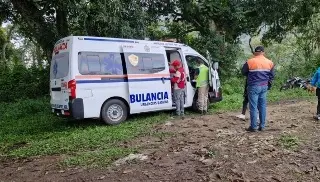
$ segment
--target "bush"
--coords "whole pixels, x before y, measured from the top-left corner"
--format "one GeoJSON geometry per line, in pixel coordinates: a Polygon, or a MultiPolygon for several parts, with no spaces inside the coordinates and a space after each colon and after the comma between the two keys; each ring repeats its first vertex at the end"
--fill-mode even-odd
{"type": "Polygon", "coordinates": [[[245,82],[245,78],[231,77],[233,78],[226,79],[228,80],[223,80],[222,83],[223,94],[226,95],[232,95],[238,93],[243,93],[244,89],[245,82]]]}
{"type": "Polygon", "coordinates": [[[20,99],[37,98],[42,97],[48,95],[49,87],[49,69],[40,69],[36,67],[27,68],[22,65],[17,65],[10,70],[2,71],[0,74],[0,102],[10,102],[15,101],[20,99]]]}
{"type": "MultiPolygon", "coordinates": [[[[11,104],[6,104],[6,107],[0,107],[0,113],[2,113],[0,116],[0,121],[9,120],[13,120],[25,117],[32,115],[35,115],[39,113],[50,113],[49,100],[46,98],[43,98],[39,99],[30,99],[18,100],[17,102],[9,103],[11,104]]],[[[5,104],[0,104],[3,105],[5,104]]]]}

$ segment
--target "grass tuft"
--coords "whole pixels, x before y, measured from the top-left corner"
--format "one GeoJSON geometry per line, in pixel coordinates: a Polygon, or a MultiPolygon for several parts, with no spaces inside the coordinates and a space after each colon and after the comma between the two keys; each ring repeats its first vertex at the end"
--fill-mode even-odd
{"type": "Polygon", "coordinates": [[[118,159],[123,156],[129,155],[130,153],[134,153],[138,152],[135,149],[131,148],[127,148],[111,147],[113,148],[100,150],[90,151],[78,153],[70,157],[67,157],[62,163],[63,165],[68,166],[86,166],[92,168],[102,167],[106,167],[111,164],[114,160],[118,159]]]}
{"type": "Polygon", "coordinates": [[[299,144],[299,138],[295,136],[289,135],[282,135],[279,140],[280,145],[284,147],[286,149],[288,149],[293,150],[297,148],[299,144]]]}

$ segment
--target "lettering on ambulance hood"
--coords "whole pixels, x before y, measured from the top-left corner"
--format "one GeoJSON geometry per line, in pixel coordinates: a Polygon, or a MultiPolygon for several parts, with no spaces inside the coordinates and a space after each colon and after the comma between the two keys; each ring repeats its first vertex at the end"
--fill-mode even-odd
{"type": "Polygon", "coordinates": [[[53,54],[59,53],[60,50],[64,50],[68,49],[68,43],[67,42],[63,42],[58,44],[54,47],[53,53],[55,53],[53,54]]]}
{"type": "Polygon", "coordinates": [[[167,104],[169,101],[168,92],[156,92],[154,93],[147,93],[131,94],[130,97],[130,102],[131,104],[136,103],[140,103],[142,107],[143,106],[155,105],[162,104],[167,104]]]}

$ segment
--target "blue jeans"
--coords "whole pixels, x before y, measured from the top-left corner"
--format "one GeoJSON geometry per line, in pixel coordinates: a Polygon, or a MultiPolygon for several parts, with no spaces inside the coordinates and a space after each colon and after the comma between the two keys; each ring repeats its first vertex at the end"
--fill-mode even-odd
{"type": "Polygon", "coordinates": [[[250,127],[253,129],[257,129],[257,109],[259,112],[259,117],[260,123],[259,128],[265,128],[266,115],[266,111],[267,99],[266,101],[268,87],[267,85],[265,86],[248,86],[249,107],[250,109],[250,118],[251,122],[250,127]]]}

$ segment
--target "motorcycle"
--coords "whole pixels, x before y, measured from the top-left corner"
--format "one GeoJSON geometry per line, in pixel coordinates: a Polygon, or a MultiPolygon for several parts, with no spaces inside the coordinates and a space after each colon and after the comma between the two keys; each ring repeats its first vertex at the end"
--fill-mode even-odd
{"type": "Polygon", "coordinates": [[[310,84],[310,79],[304,80],[302,78],[298,77],[293,77],[295,78],[288,79],[284,85],[282,87],[281,85],[280,91],[296,88],[298,88],[307,89],[307,85],[310,84]]]}

